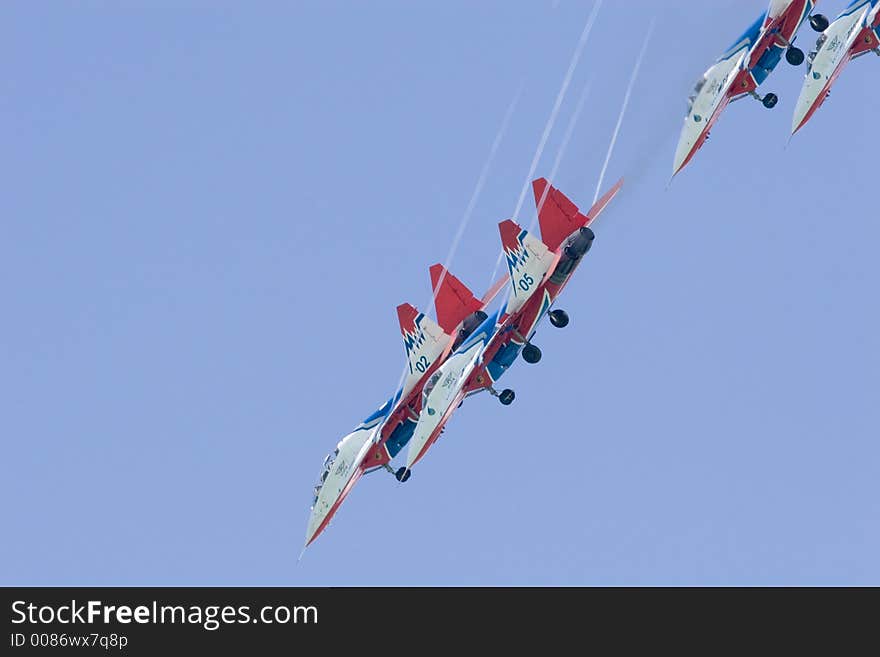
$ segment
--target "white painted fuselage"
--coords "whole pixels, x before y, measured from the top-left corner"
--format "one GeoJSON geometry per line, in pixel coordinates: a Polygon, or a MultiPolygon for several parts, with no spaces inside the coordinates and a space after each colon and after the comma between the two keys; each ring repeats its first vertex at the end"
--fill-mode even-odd
{"type": "Polygon", "coordinates": [[[869,3],[862,8],[849,14],[844,14],[832,23],[819,39],[819,44],[812,61],[795,108],[792,125],[792,134],[796,133],[811,117],[825,99],[830,87],[850,58],[850,52],[854,42],[866,23],[866,18],[873,9],[869,3]]]}
{"type": "Polygon", "coordinates": [[[734,81],[749,50],[748,44],[744,44],[741,48],[715,64],[705,72],[697,89],[692,97],[688,113],[685,118],[674,160],[673,175],[685,166],[706,139],[709,131],[728,100],[728,91],[734,81]]]}
{"type": "Polygon", "coordinates": [[[446,420],[452,405],[458,403],[466,381],[476,365],[486,346],[486,339],[480,339],[471,344],[465,349],[451,356],[431,377],[425,387],[426,394],[423,395],[422,408],[414,432],[409,442],[406,467],[410,468],[422,455],[430,445],[429,442],[442,423],[446,420]]]}
{"type": "Polygon", "coordinates": [[[320,476],[307,527],[306,546],[322,531],[343,499],[362,473],[360,466],[373,444],[373,438],[381,426],[380,424],[369,428],[358,429],[344,437],[338,444],[335,452],[327,457],[324,468],[320,476]]]}

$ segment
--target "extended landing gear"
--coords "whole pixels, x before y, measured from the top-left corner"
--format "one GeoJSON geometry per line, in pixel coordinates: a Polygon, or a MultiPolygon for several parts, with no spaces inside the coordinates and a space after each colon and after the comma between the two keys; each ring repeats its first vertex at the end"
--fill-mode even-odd
{"type": "Polygon", "coordinates": [[[549,319],[552,325],[557,328],[563,328],[567,326],[569,322],[569,316],[564,310],[558,309],[550,312],[549,315],[549,319]]]}
{"type": "Polygon", "coordinates": [[[399,482],[404,483],[410,478],[411,474],[411,470],[405,467],[401,466],[395,473],[395,477],[399,482]]]}
{"type": "Polygon", "coordinates": [[[774,94],[770,93],[767,94],[763,97],[755,91],[749,91],[748,94],[755,99],[760,102],[769,109],[775,106],[778,101],[778,97],[774,94]]]}
{"type": "Polygon", "coordinates": [[[809,21],[812,29],[817,32],[823,32],[828,29],[829,25],[829,21],[827,17],[821,14],[815,14],[809,17],[809,21]]]}
{"type": "Polygon", "coordinates": [[[499,393],[495,389],[491,387],[487,387],[487,389],[491,395],[497,397],[502,405],[510,405],[514,401],[515,397],[515,392],[510,389],[505,389],[499,393]]]}
{"type": "Polygon", "coordinates": [[[527,363],[534,364],[540,362],[542,355],[541,350],[536,346],[532,344],[526,344],[522,351],[522,357],[527,363]]]}
{"type": "Polygon", "coordinates": [[[805,58],[804,52],[800,49],[791,45],[787,50],[785,56],[788,63],[793,66],[800,66],[804,62],[805,58]]]}
{"type": "Polygon", "coordinates": [[[762,103],[765,108],[771,109],[777,105],[778,101],[778,97],[775,93],[770,93],[766,94],[763,98],[758,94],[754,90],[748,93],[754,98],[762,103]]]}

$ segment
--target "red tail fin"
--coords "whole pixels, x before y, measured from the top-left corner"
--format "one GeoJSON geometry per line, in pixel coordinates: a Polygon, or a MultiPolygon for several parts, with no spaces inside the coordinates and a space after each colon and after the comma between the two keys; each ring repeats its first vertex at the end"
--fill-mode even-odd
{"type": "Polygon", "coordinates": [[[459,324],[469,315],[481,309],[483,305],[462,282],[450,273],[441,264],[435,264],[430,269],[431,279],[435,297],[435,305],[438,321],[443,330],[448,333],[452,333],[459,324]]]}
{"type": "Polygon", "coordinates": [[[397,306],[397,310],[401,332],[405,340],[417,334],[418,328],[416,324],[416,320],[420,312],[408,302],[397,306]]]}
{"type": "Polygon", "coordinates": [[[622,180],[618,181],[590,210],[586,215],[580,213],[576,205],[557,189],[551,186],[546,179],[542,178],[533,181],[533,190],[538,211],[539,222],[541,230],[542,241],[553,251],[557,250],[564,240],[579,228],[589,224],[604,208],[616,194],[622,185],[622,180]]]}

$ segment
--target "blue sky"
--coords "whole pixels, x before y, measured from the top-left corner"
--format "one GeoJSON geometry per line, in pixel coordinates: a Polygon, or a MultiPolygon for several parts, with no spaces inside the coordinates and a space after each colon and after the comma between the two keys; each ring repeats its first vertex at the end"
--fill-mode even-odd
{"type": "MultiPolygon", "coordinates": [[[[565,331],[543,325],[535,339],[545,356],[538,366],[517,362],[503,381],[518,393],[510,408],[482,396],[468,400],[406,485],[378,472],[362,479],[331,525],[298,564],[313,483],[325,453],[392,392],[404,362],[394,306],[406,300],[423,307],[430,295],[428,265],[444,260],[508,106],[522,91],[450,268],[480,294],[487,286],[500,247],[496,224],[511,215],[591,6],[583,2],[180,2],[3,3],[0,13],[2,172],[0,263],[0,437],[1,579],[4,584],[208,585],[880,584],[880,413],[876,181],[877,59],[853,61],[811,123],[785,147],[803,72],[783,63],[761,88],[781,97],[772,112],[751,101],[730,105],[694,162],[666,189],[687,95],[702,70],[767,6],[763,0],[604,2],[535,174],[548,175],[583,86],[592,86],[554,182],[583,208],[591,201],[631,70],[653,15],[657,22],[608,170],[606,185],[625,175],[625,189],[596,226],[597,242],[558,304],[573,318],[565,331]]],[[[833,17],[846,3],[823,0],[818,8],[833,17]]],[[[529,200],[517,219],[528,225],[534,213],[529,200]]],[[[805,26],[800,45],[811,45],[815,35],[805,26]]]]}

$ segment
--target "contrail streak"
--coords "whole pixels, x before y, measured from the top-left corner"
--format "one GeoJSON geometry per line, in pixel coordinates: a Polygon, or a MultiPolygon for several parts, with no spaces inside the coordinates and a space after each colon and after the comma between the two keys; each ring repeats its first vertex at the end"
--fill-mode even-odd
{"type": "MultiPolygon", "coordinates": [[[[550,115],[546,124],[523,185],[512,217],[514,220],[518,217],[530,184],[546,143],[555,121],[571,80],[572,76],[589,36],[602,4],[603,0],[597,0],[588,17],[570,62],[550,115]]],[[[498,254],[491,276],[489,285],[494,281],[503,258],[503,252],[498,254]]]]}
{"type": "MultiPolygon", "coordinates": [[[[560,147],[548,178],[551,183],[554,179],[571,138],[587,97],[588,97],[592,82],[588,81],[584,87],[577,103],[575,110],[570,119],[560,147]]],[[[537,204],[537,212],[533,217],[527,232],[532,233],[539,216],[542,207],[550,188],[548,184],[537,204]]]]}
{"type": "Polygon", "coordinates": [[[593,204],[597,201],[600,191],[619,133],[622,123],[638,73],[655,26],[655,19],[652,19],[647,33],[629,81],[620,113],[617,122],[596,187],[593,204]]]}
{"type": "MultiPolygon", "coordinates": [[[[443,265],[444,271],[437,284],[438,290],[445,277],[445,272],[454,256],[486,181],[489,171],[523,91],[524,84],[522,81],[513,99],[507,109],[491,146],[490,151],[482,168],[475,187],[461,220],[443,265]]],[[[393,390],[401,390],[410,367],[407,361],[404,365],[397,387],[393,390]]],[[[427,308],[434,303],[435,295],[432,290],[431,297],[423,308],[427,308]]],[[[383,423],[394,408],[396,404],[392,403],[383,423]]],[[[381,435],[381,430],[374,436],[374,441],[378,440],[381,435]]]]}
{"type": "MultiPolygon", "coordinates": [[[[522,94],[524,84],[522,82],[515,96],[508,107],[491,147],[486,161],[482,169],[476,185],[453,240],[452,244],[443,265],[444,271],[437,284],[438,290],[442,283],[447,269],[457,249],[466,227],[469,222],[475,206],[484,186],[489,170],[508,127],[511,118],[522,94]]],[[[428,304],[433,304],[435,297],[433,291],[428,304]]]]}
{"type": "Polygon", "coordinates": [[[512,218],[517,219],[527,192],[529,184],[533,178],[535,170],[555,121],[571,80],[572,76],[596,19],[603,0],[597,0],[588,18],[572,57],[561,87],[535,153],[516,205],[512,218]]]}

